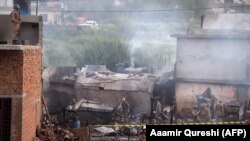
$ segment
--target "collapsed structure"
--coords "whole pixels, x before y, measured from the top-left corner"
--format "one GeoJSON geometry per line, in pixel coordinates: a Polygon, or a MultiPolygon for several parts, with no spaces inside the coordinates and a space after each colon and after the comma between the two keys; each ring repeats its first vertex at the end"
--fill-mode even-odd
{"type": "Polygon", "coordinates": [[[198,30],[189,31],[185,34],[177,34],[173,36],[177,38],[177,54],[175,75],[176,85],[176,99],[178,112],[186,116],[191,115],[192,107],[195,105],[199,105],[205,98],[210,99],[212,118],[215,114],[215,105],[217,101],[221,101],[224,103],[226,111],[226,118],[231,117],[230,110],[236,110],[237,112],[234,118],[229,120],[239,120],[238,116],[243,116],[244,108],[249,106],[250,90],[250,49],[249,45],[250,33],[250,16],[247,14],[211,14],[203,16],[202,20],[202,28],[198,30]]]}
{"type": "Polygon", "coordinates": [[[36,135],[36,130],[40,127],[41,107],[41,86],[42,88],[41,77],[42,59],[41,50],[41,41],[42,19],[41,17],[27,16],[23,17],[23,25],[21,28],[21,40],[26,44],[18,45],[11,45],[11,38],[10,15],[0,15],[1,22],[0,25],[0,67],[0,140],[9,141],[11,140],[16,141],[29,141],[33,140],[36,135]]]}
{"type": "Polygon", "coordinates": [[[62,110],[70,105],[74,105],[77,104],[78,106],[77,110],[82,111],[78,113],[79,118],[84,124],[87,120],[93,123],[103,123],[108,121],[113,110],[120,104],[123,97],[126,98],[131,107],[130,114],[149,113],[151,109],[150,104],[150,97],[151,99],[154,83],[154,76],[148,73],[128,73],[124,74],[112,72],[107,70],[105,66],[95,65],[88,65],[84,68],[48,68],[44,70],[44,78],[45,86],[47,85],[50,87],[44,87],[45,97],[47,101],[48,106],[51,113],[60,113],[62,110]],[[46,78],[48,78],[47,81],[48,83],[46,85],[46,78]],[[106,114],[108,116],[102,116],[106,114]],[[92,118],[94,114],[95,118],[92,118]],[[75,102],[72,100],[75,99],[75,102]]]}

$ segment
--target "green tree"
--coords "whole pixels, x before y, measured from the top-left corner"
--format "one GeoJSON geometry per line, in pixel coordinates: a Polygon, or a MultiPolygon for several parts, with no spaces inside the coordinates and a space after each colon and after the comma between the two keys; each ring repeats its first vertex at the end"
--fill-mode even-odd
{"type": "Polygon", "coordinates": [[[73,59],[77,66],[84,66],[88,64],[101,65],[106,65],[108,69],[114,70],[117,63],[123,62],[129,60],[130,56],[129,55],[129,47],[127,43],[127,41],[123,40],[116,36],[113,36],[106,32],[100,32],[100,31],[96,33],[91,31],[87,32],[86,32],[80,36],[77,36],[73,39],[72,39],[68,45],[68,51],[70,52],[73,59]]]}
{"type": "Polygon", "coordinates": [[[56,41],[50,39],[46,39],[44,40],[43,57],[43,66],[50,67],[56,67],[71,66],[75,66],[73,61],[69,53],[69,52],[66,51],[64,47],[63,49],[63,45],[56,41]]]}

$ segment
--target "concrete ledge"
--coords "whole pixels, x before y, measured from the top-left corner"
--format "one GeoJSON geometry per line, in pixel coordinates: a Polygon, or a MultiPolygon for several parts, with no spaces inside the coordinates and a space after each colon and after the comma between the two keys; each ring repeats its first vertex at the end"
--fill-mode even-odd
{"type": "Polygon", "coordinates": [[[250,39],[250,33],[249,35],[237,34],[218,34],[220,33],[214,34],[209,34],[203,33],[205,34],[175,34],[171,35],[171,37],[184,38],[201,38],[208,39],[206,38],[221,39],[250,39]]]}
{"type": "Polygon", "coordinates": [[[10,45],[6,44],[8,45],[0,45],[0,50],[20,50],[33,49],[37,49],[42,48],[40,46],[28,45],[10,45]]]}
{"type": "Polygon", "coordinates": [[[0,98],[13,98],[17,99],[26,97],[26,94],[6,94],[4,95],[0,95],[0,98]]]}
{"type": "Polygon", "coordinates": [[[176,77],[176,82],[180,82],[193,83],[199,83],[212,84],[227,85],[243,85],[250,86],[250,82],[242,80],[243,81],[237,80],[220,80],[204,79],[198,79],[184,78],[176,77]]]}

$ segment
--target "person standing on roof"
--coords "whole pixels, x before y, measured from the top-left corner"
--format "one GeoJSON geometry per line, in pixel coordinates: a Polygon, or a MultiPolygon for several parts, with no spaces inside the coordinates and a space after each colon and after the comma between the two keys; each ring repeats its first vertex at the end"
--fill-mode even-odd
{"type": "Polygon", "coordinates": [[[10,15],[11,20],[12,32],[12,38],[13,44],[17,44],[19,39],[20,27],[20,26],[22,22],[22,21],[19,11],[20,7],[17,3],[16,5],[15,3],[14,8],[10,15]]]}

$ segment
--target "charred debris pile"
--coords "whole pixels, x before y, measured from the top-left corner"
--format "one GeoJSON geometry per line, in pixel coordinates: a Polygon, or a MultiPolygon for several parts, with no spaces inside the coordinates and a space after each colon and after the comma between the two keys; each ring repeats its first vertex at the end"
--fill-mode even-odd
{"type": "MultiPolygon", "coordinates": [[[[121,116],[119,109],[123,98],[125,98],[129,105],[128,119],[136,122],[140,122],[144,115],[150,115],[151,111],[151,103],[153,95],[163,98],[160,100],[164,106],[170,103],[171,98],[164,97],[166,92],[169,92],[166,85],[173,77],[173,72],[160,73],[160,75],[149,68],[127,68],[120,72],[113,72],[107,69],[106,66],[100,65],[88,65],[83,68],[45,68],[43,72],[43,78],[44,86],[43,90],[46,103],[47,103],[50,114],[54,116],[57,122],[62,123],[68,123],[75,115],[83,125],[87,121],[91,124],[110,124],[116,122],[124,122],[124,120],[121,116]]],[[[168,86],[174,89],[173,84],[168,86]]]]}

